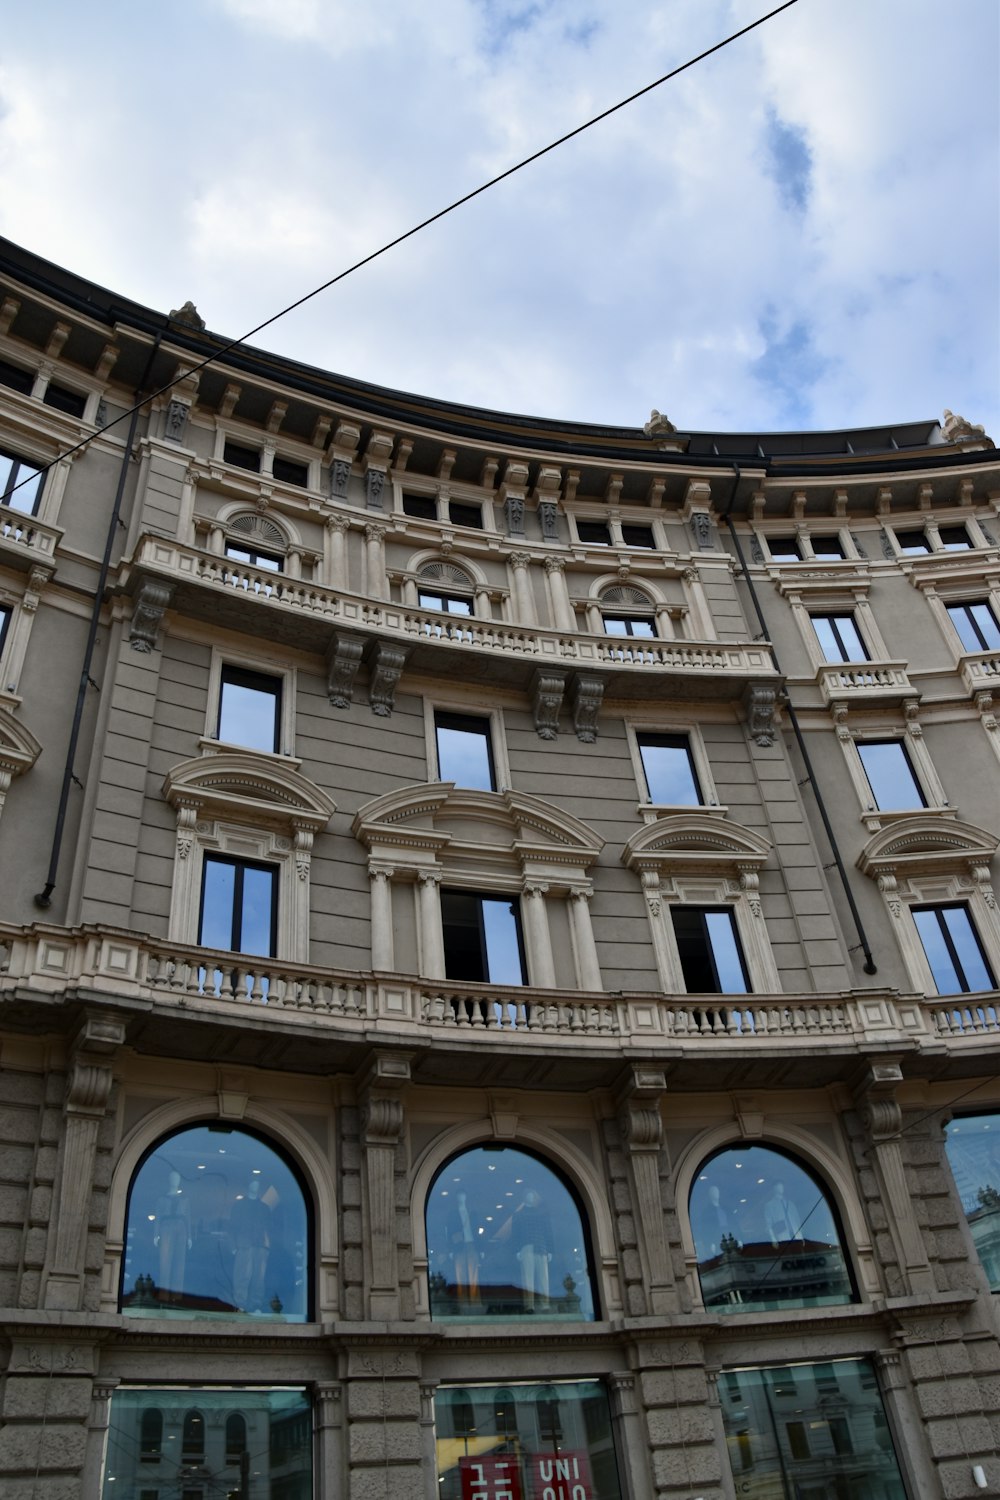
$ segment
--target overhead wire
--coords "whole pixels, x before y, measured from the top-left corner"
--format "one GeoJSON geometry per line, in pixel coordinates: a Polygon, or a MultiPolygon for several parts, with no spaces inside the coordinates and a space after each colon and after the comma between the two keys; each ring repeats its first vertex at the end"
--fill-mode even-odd
{"type": "Polygon", "coordinates": [[[547,144],[458,198],[347,267],[244,333],[191,366],[185,366],[181,373],[58,455],[13,488],[10,494],[53,465],[85,447],[96,438],[130,417],[134,413],[209,366],[218,362],[257,334],[404,242],[574,138],[748,34],[796,4],[799,0],[784,0],[781,4],[547,144]]]}

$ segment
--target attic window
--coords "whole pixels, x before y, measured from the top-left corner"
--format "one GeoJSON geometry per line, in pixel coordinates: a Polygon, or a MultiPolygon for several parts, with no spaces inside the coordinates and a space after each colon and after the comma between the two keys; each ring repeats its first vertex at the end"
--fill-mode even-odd
{"type": "Polygon", "coordinates": [[[273,463],[273,477],[280,482],[304,488],[308,487],[309,479],[309,468],[307,464],[276,456],[273,463]]]}
{"type": "Polygon", "coordinates": [[[224,446],[223,458],[226,463],[253,472],[260,473],[261,463],[261,455],[260,451],[238,443],[227,441],[224,446]]]}
{"type": "Polygon", "coordinates": [[[86,404],[86,396],[50,381],[45,391],[43,398],[44,403],[53,408],[78,418],[83,416],[86,404]]]}

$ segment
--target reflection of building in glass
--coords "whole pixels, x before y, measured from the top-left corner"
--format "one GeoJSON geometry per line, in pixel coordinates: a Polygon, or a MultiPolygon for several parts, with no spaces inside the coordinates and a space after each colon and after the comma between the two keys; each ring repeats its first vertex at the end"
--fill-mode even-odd
{"type": "Polygon", "coordinates": [[[929,1500],[1000,1484],[994,1446],[1000,1173],[997,1055],[1000,606],[1000,465],[987,435],[958,416],[851,432],[697,433],[656,414],[630,428],[507,415],[375,387],[241,345],[226,350],[189,304],[161,314],[0,243],[0,1305],[5,1329],[0,1492],[142,1500],[539,1500],[558,1483],[576,1500],[680,1500],[729,1494],[773,1500],[898,1500],[896,1455],[910,1495],[929,1500]]]}

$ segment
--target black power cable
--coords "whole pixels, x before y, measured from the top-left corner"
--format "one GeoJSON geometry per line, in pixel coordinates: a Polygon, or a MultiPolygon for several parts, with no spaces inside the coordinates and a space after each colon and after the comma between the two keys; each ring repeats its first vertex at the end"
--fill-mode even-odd
{"type": "Polygon", "coordinates": [[[118,417],[66,450],[36,472],[44,472],[54,464],[86,446],[95,438],[128,418],[142,406],[159,398],[180,383],[214,363],[280,319],[483,193],[554,150],[752,31],[795,4],[798,0],[785,0],[782,4],[591,118],[450,203],[327,280],[237,338],[227,342],[219,349],[145,397],[142,402],[122,412],[118,417]]]}

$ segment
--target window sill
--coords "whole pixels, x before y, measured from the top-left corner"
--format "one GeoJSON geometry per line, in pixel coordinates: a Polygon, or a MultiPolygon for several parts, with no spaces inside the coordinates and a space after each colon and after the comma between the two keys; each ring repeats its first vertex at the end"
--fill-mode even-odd
{"type": "Polygon", "coordinates": [[[278,752],[268,752],[243,745],[237,742],[230,742],[209,736],[201,736],[197,743],[205,756],[223,753],[237,752],[245,756],[259,757],[264,762],[276,764],[298,770],[302,763],[300,758],[278,752]]]}

